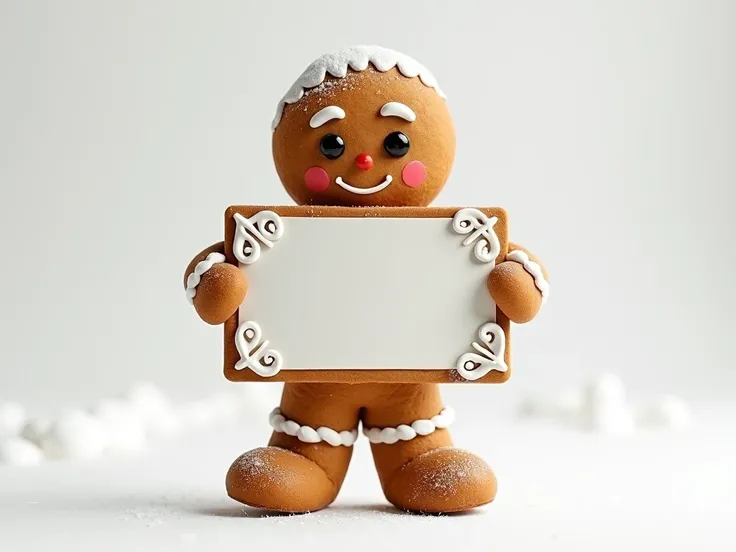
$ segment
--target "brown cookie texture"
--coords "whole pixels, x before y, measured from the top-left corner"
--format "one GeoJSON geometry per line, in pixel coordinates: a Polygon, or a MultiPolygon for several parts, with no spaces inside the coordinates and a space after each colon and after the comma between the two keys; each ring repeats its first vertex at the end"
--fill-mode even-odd
{"type": "Polygon", "coordinates": [[[497,481],[491,468],[479,457],[461,449],[447,447],[434,449],[414,459],[397,472],[384,489],[388,500],[397,507],[409,511],[423,513],[448,513],[468,510],[489,503],[495,498],[497,490],[497,481]]]}
{"type": "MultiPolygon", "coordinates": [[[[499,309],[513,322],[519,324],[529,322],[535,318],[542,306],[542,296],[535,283],[534,278],[520,263],[513,261],[504,261],[496,266],[491,272],[488,281],[489,290],[499,309]]],[[[509,244],[509,251],[520,250],[526,252],[530,259],[539,264],[546,279],[548,278],[547,271],[536,256],[520,246],[513,244],[509,244]]]]}
{"type": "Polygon", "coordinates": [[[437,196],[450,174],[455,152],[455,134],[449,111],[444,100],[434,89],[427,86],[418,77],[406,78],[395,68],[382,73],[370,66],[362,72],[349,71],[345,77],[338,79],[328,75],[322,84],[306,91],[298,102],[286,106],[272,137],[273,156],[278,174],[287,192],[299,204],[349,206],[426,206],[437,196]],[[410,145],[408,153],[402,157],[394,157],[385,150],[384,142],[388,134],[399,131],[409,138],[410,145]],[[420,161],[426,168],[426,180],[420,185],[412,188],[403,181],[402,173],[407,164],[414,161],[420,161]],[[344,143],[344,151],[338,159],[329,159],[320,151],[320,142],[327,133],[339,135],[344,143]],[[317,128],[310,128],[310,118],[322,108],[335,105],[344,110],[346,118],[332,120],[317,128]],[[329,185],[322,191],[312,191],[305,185],[305,172],[313,167],[324,169],[329,176],[329,185]],[[411,108],[417,119],[411,122],[394,116],[380,116],[380,109],[388,102],[399,102],[411,108]],[[393,180],[383,191],[365,195],[355,194],[340,187],[335,181],[338,176],[355,188],[369,188],[379,185],[389,174],[393,180]],[[374,163],[370,169],[361,169],[356,159],[362,154],[370,155],[374,163]]]}
{"type": "Polygon", "coordinates": [[[499,308],[516,324],[526,323],[535,317],[542,305],[542,298],[534,283],[533,277],[525,271],[522,265],[516,262],[506,261],[494,268],[489,277],[489,290],[499,308]]]}
{"type": "Polygon", "coordinates": [[[319,510],[329,505],[336,498],[337,490],[325,473],[318,465],[301,455],[285,449],[270,446],[246,452],[234,461],[226,475],[226,489],[231,498],[249,506],[290,513],[304,513],[319,510]]]}
{"type": "MultiPolygon", "coordinates": [[[[226,263],[217,263],[201,276],[201,280],[196,289],[197,292],[193,300],[194,307],[201,319],[211,325],[218,325],[223,323],[233,315],[244,300],[247,290],[247,281],[241,270],[232,264],[226,263]]],[[[224,242],[219,242],[200,252],[189,264],[185,272],[184,285],[197,264],[203,260],[212,252],[224,253],[224,242]]]]}

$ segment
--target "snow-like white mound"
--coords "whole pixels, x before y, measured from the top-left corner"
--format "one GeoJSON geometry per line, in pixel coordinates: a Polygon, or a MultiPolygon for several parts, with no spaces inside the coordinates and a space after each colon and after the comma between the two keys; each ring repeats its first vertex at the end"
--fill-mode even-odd
{"type": "Polygon", "coordinates": [[[617,435],[629,434],[640,428],[653,428],[686,429],[692,426],[692,414],[688,405],[682,400],[673,396],[667,396],[641,408],[633,407],[629,401],[624,384],[619,377],[613,374],[605,374],[590,381],[579,390],[571,391],[557,397],[529,397],[520,405],[519,414],[525,417],[552,420],[566,425],[604,434],[617,435]]]}

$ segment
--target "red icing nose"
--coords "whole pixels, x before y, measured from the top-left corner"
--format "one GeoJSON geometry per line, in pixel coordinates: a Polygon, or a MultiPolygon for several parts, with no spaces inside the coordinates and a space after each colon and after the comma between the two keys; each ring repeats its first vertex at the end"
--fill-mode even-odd
{"type": "Polygon", "coordinates": [[[361,153],[356,157],[355,162],[359,169],[363,170],[367,170],[373,167],[373,159],[369,154],[365,153],[361,153]]]}

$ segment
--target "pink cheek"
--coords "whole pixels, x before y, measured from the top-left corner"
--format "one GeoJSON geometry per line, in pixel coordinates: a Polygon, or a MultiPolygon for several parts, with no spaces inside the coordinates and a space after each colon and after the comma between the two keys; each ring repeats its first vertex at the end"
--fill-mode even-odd
{"type": "Polygon", "coordinates": [[[321,167],[316,166],[308,169],[307,170],[304,175],[304,180],[307,188],[314,192],[324,192],[329,186],[330,182],[330,178],[327,172],[321,167]]]}
{"type": "Polygon", "coordinates": [[[402,171],[402,178],[405,184],[411,187],[417,187],[424,183],[426,179],[426,168],[423,163],[416,161],[412,161],[405,166],[402,171]]]}

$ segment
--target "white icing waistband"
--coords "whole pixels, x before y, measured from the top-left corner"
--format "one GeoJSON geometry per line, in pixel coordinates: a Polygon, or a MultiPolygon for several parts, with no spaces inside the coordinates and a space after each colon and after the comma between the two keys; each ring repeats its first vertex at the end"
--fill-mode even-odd
{"type": "Polygon", "coordinates": [[[337,431],[328,427],[320,427],[316,429],[308,426],[301,426],[295,421],[286,419],[281,413],[280,408],[275,408],[269,416],[269,422],[274,431],[292,436],[305,443],[314,443],[325,442],[332,446],[344,446],[348,447],[353,445],[357,439],[358,435],[357,428],[350,431],[337,431]]]}
{"type": "Polygon", "coordinates": [[[543,303],[545,302],[549,294],[549,284],[545,277],[540,265],[530,259],[526,252],[519,250],[515,250],[507,254],[506,260],[516,262],[522,265],[525,270],[533,277],[535,285],[541,294],[543,303]]]}
{"type": "Polygon", "coordinates": [[[369,440],[372,444],[393,444],[399,441],[408,441],[420,436],[428,435],[434,432],[438,429],[443,429],[448,427],[454,422],[455,416],[455,412],[451,407],[446,407],[439,414],[434,416],[430,419],[422,419],[415,421],[409,425],[402,424],[396,427],[376,428],[363,428],[363,433],[369,440]]]}
{"type": "Polygon", "coordinates": [[[196,289],[201,280],[201,276],[212,268],[213,265],[223,263],[227,260],[224,254],[216,252],[210,252],[204,260],[200,261],[195,267],[193,271],[187,278],[186,297],[190,304],[193,303],[193,299],[196,295],[196,289]]]}

